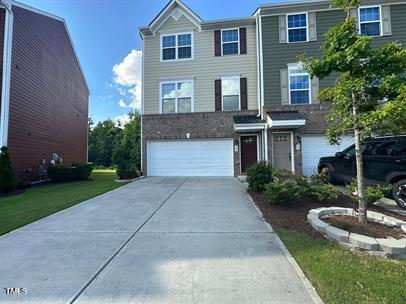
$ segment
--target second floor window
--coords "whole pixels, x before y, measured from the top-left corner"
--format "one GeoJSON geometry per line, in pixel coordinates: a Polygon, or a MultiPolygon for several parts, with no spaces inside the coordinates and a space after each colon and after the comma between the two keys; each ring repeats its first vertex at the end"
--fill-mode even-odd
{"type": "Polygon", "coordinates": [[[231,76],[233,77],[222,77],[221,81],[222,87],[222,110],[225,111],[239,111],[240,109],[240,77],[236,76],[231,76]]]}
{"type": "Polygon", "coordinates": [[[193,38],[191,33],[181,33],[183,34],[170,35],[166,35],[162,36],[161,44],[162,48],[161,53],[161,60],[164,61],[178,60],[191,59],[193,55],[192,45],[193,43],[193,38]]]}
{"type": "Polygon", "coordinates": [[[175,81],[173,82],[165,82],[161,83],[161,113],[187,113],[193,111],[193,81],[175,81]]]}
{"type": "Polygon", "coordinates": [[[221,32],[222,50],[222,54],[224,55],[228,55],[239,54],[239,31],[238,29],[235,29],[231,30],[224,30],[221,32]]]}
{"type": "Polygon", "coordinates": [[[380,36],[381,34],[381,16],[380,7],[378,6],[376,7],[369,7],[359,8],[359,26],[361,35],[372,36],[380,36]]]}
{"type": "Polygon", "coordinates": [[[288,70],[289,72],[289,86],[290,104],[309,104],[311,99],[310,98],[310,77],[308,73],[302,69],[301,63],[294,66],[290,66],[288,70]]]}
{"type": "Polygon", "coordinates": [[[288,38],[288,42],[292,43],[293,42],[306,42],[307,40],[307,16],[306,12],[301,14],[287,15],[288,38]]]}

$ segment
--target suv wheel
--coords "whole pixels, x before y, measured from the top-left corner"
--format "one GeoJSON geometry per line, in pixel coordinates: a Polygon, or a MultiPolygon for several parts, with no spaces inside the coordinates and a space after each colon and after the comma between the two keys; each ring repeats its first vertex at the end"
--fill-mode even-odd
{"type": "Polygon", "coordinates": [[[401,208],[406,209],[406,180],[401,180],[394,184],[392,192],[392,194],[396,202],[401,208]]]}

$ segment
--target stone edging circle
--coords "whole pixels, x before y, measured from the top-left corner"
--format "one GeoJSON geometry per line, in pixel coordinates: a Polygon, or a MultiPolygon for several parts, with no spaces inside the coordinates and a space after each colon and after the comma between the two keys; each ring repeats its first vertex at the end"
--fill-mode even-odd
{"type": "MultiPolygon", "coordinates": [[[[310,210],[307,216],[308,221],[313,228],[327,238],[335,241],[346,248],[360,250],[376,255],[392,258],[406,259],[406,237],[398,240],[393,238],[374,238],[346,231],[332,226],[322,220],[323,218],[338,215],[357,216],[356,212],[350,208],[330,207],[332,208],[319,208],[310,210]]],[[[372,211],[367,211],[367,217],[371,220],[392,227],[397,227],[402,229],[406,234],[406,222],[396,218],[372,211]]]]}

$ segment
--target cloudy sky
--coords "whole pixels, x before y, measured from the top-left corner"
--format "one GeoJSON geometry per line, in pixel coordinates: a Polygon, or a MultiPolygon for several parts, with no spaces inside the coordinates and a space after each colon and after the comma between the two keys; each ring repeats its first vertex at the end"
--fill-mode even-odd
{"type": "MultiPolygon", "coordinates": [[[[20,2],[62,17],[66,20],[88,83],[91,91],[90,102],[90,115],[94,121],[124,117],[130,109],[140,109],[141,87],[141,75],[142,43],[138,31],[138,27],[147,25],[156,16],[169,0],[19,0],[20,2]]],[[[186,4],[205,20],[250,16],[254,11],[262,3],[284,2],[288,0],[183,0],[186,4]]]]}

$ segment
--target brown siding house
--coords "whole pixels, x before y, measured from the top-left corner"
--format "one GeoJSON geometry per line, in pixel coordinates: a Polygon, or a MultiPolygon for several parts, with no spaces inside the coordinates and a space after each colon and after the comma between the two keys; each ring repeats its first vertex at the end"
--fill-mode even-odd
{"type": "Polygon", "coordinates": [[[0,145],[7,145],[10,152],[16,176],[19,182],[28,182],[38,180],[39,166],[43,164],[47,166],[52,157],[53,153],[57,153],[62,159],[63,164],[67,165],[77,162],[87,162],[87,127],[89,91],[77,56],[64,20],[60,18],[12,1],[11,13],[5,8],[0,8],[0,55],[11,51],[11,59],[9,67],[9,77],[3,70],[8,67],[3,63],[6,56],[0,56],[2,83],[8,85],[8,90],[2,89],[2,103],[7,102],[1,108],[2,129],[0,135],[0,145]],[[12,21],[11,43],[7,45],[6,36],[11,33],[6,31],[12,21]]]}

